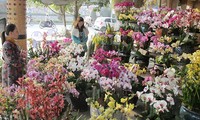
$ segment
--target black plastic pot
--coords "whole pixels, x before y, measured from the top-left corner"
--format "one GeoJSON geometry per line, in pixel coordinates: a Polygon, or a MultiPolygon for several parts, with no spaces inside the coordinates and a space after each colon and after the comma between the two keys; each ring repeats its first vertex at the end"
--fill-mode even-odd
{"type": "Polygon", "coordinates": [[[113,50],[113,45],[111,44],[102,44],[102,49],[106,51],[110,51],[113,50]]]}
{"type": "Polygon", "coordinates": [[[197,113],[190,110],[183,106],[181,106],[180,111],[180,116],[181,120],[200,120],[200,114],[197,113]]]}
{"type": "Polygon", "coordinates": [[[72,97],[74,96],[70,95],[70,98],[72,102],[73,108],[74,109],[78,111],[83,112],[88,110],[88,106],[86,100],[87,96],[85,92],[80,92],[78,99],[77,97],[72,97]]]}
{"type": "Polygon", "coordinates": [[[149,58],[151,57],[147,56],[136,56],[135,59],[136,64],[139,64],[141,68],[147,68],[149,64],[149,58]]]}

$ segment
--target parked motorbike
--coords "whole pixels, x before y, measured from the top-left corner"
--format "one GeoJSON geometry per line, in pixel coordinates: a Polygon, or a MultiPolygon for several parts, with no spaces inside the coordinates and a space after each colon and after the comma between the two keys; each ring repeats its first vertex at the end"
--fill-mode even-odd
{"type": "Polygon", "coordinates": [[[39,26],[41,29],[46,27],[51,28],[55,28],[55,25],[53,21],[52,20],[48,20],[46,21],[41,21],[39,25],[39,26]]]}

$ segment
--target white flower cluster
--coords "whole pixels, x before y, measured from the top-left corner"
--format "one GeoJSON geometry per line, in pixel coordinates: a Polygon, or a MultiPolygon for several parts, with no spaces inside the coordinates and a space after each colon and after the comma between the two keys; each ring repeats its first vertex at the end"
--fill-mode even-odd
{"type": "Polygon", "coordinates": [[[85,80],[88,82],[90,82],[92,80],[96,80],[100,78],[98,71],[90,66],[86,66],[88,67],[84,68],[81,74],[81,75],[84,79],[85,80]]]}
{"type": "Polygon", "coordinates": [[[73,55],[76,56],[81,54],[84,50],[82,45],[81,44],[77,44],[72,42],[70,45],[66,46],[66,48],[61,50],[61,54],[69,55],[69,56],[73,55]]]}
{"type": "Polygon", "coordinates": [[[143,101],[147,103],[150,103],[151,106],[152,104],[158,114],[161,112],[167,111],[168,113],[168,106],[170,106],[175,105],[174,98],[172,97],[179,95],[177,94],[181,94],[180,89],[179,90],[180,86],[178,84],[180,79],[175,77],[175,69],[173,68],[169,68],[164,71],[163,75],[158,76],[154,79],[150,77],[146,78],[144,81],[144,83],[146,86],[142,92],[137,91],[137,94],[139,98],[143,101]]]}
{"type": "Polygon", "coordinates": [[[59,56],[59,60],[63,62],[62,63],[66,66],[67,66],[68,71],[69,70],[76,71],[82,70],[84,67],[85,62],[85,58],[80,56],[80,55],[84,50],[82,46],[82,45],[74,43],[72,43],[69,45],[64,49],[62,49],[61,53],[60,51],[61,56],[59,56]]]}

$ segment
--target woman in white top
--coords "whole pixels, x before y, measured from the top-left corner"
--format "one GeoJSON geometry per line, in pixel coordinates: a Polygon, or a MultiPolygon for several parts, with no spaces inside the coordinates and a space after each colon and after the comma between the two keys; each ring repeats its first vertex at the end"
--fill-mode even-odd
{"type": "Polygon", "coordinates": [[[87,45],[86,45],[88,38],[89,31],[88,30],[84,25],[84,19],[82,17],[78,17],[74,23],[73,26],[71,36],[73,41],[78,44],[82,44],[85,51],[87,50],[87,45]]]}

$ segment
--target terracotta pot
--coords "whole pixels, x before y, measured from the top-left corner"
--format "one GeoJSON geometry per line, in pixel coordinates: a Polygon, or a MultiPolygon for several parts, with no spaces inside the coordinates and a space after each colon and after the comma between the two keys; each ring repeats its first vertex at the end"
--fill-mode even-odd
{"type": "Polygon", "coordinates": [[[159,37],[163,36],[162,35],[163,29],[161,28],[157,28],[155,32],[155,34],[159,37]]]}

